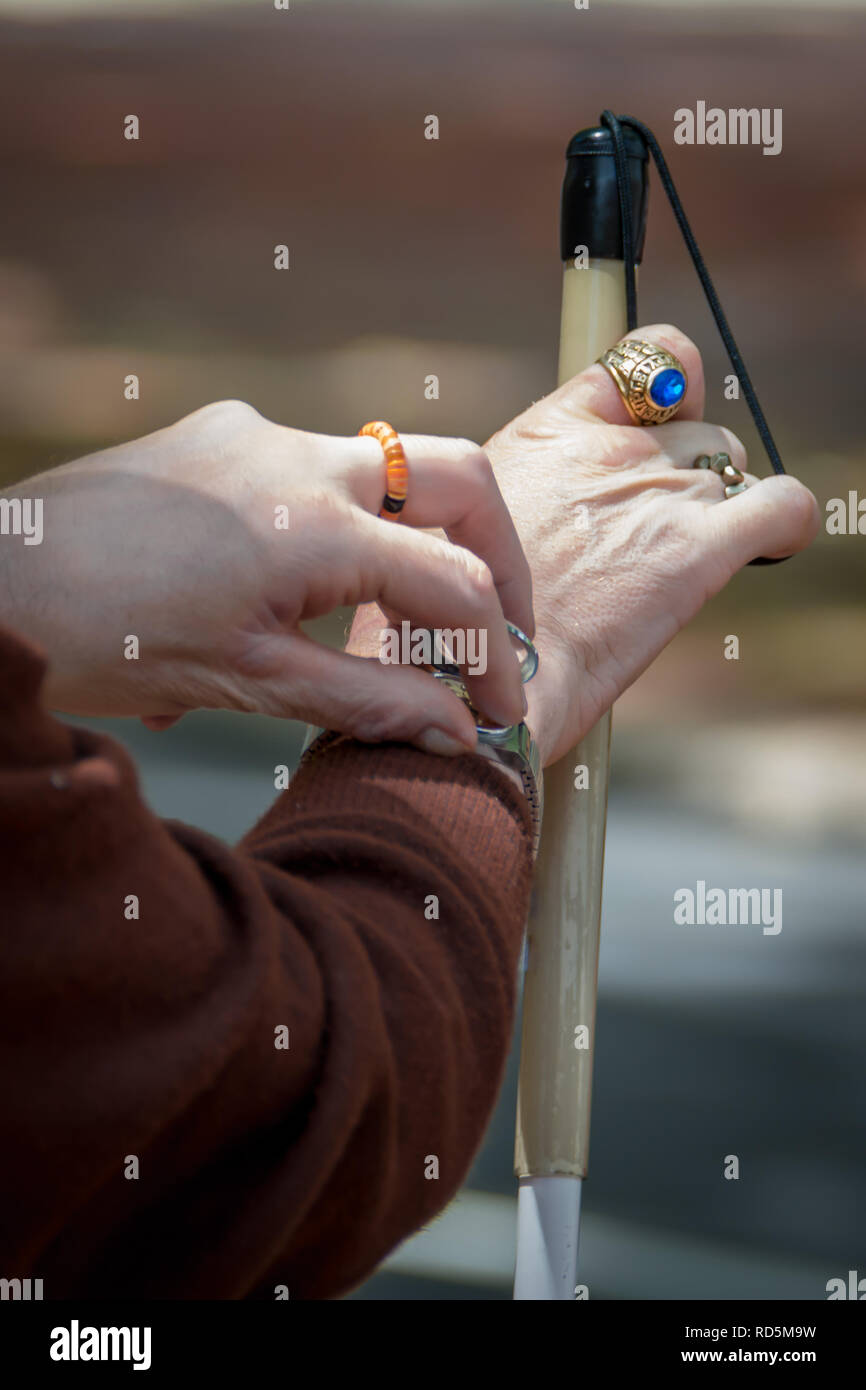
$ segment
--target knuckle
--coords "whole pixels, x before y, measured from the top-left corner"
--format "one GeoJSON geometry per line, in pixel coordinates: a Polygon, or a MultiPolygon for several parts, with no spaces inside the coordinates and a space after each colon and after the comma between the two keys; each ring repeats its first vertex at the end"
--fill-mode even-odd
{"type": "Polygon", "coordinates": [[[717,502],[723,499],[725,495],[722,482],[717,474],[709,470],[687,470],[684,488],[690,495],[702,497],[711,502],[717,502]]]}
{"type": "Polygon", "coordinates": [[[483,455],[484,451],[478,443],[467,438],[461,437],[452,437],[450,441],[450,447],[456,454],[466,461],[467,465],[471,464],[476,455],[483,455]]]}
{"type": "Polygon", "coordinates": [[[464,473],[469,482],[479,491],[486,491],[494,482],[494,471],[488,455],[481,447],[466,440],[459,440],[459,446],[467,453],[464,465],[464,473]]]}
{"type": "Polygon", "coordinates": [[[682,361],[691,375],[702,370],[702,358],[698,346],[678,326],[668,323],[659,323],[640,330],[636,336],[645,337],[652,342],[659,342],[682,361]]]}
{"type": "Polygon", "coordinates": [[[747,470],[748,460],[748,453],[745,445],[733,431],[724,428],[723,433],[726,445],[726,449],[734,464],[743,471],[747,470]]]}
{"type": "MultiPolygon", "coordinates": [[[[657,446],[652,430],[638,428],[632,425],[606,423],[600,426],[595,442],[599,463],[607,469],[618,470],[653,458],[657,446]]],[[[591,460],[596,456],[590,453],[591,460]]]]}
{"type": "Polygon", "coordinates": [[[469,599],[474,608],[487,609],[495,598],[496,588],[492,571],[487,564],[474,556],[469,556],[466,562],[466,581],[469,599]]]}
{"type": "Polygon", "coordinates": [[[384,704],[378,701],[368,703],[364,708],[357,711],[352,721],[352,731],[354,736],[364,742],[377,743],[399,741],[406,736],[406,711],[398,704],[384,704]]]}
{"type": "Polygon", "coordinates": [[[236,399],[225,399],[210,404],[204,407],[197,413],[205,418],[207,423],[222,424],[248,425],[262,418],[257,410],[246,402],[236,399]]]}
{"type": "Polygon", "coordinates": [[[804,535],[815,535],[820,526],[820,510],[814,494],[804,485],[794,478],[786,475],[779,478],[778,483],[783,495],[783,503],[790,514],[792,521],[804,535]]]}
{"type": "Polygon", "coordinates": [[[650,326],[648,332],[671,343],[682,347],[697,354],[698,349],[694,342],[680,329],[672,323],[665,322],[650,326]]]}

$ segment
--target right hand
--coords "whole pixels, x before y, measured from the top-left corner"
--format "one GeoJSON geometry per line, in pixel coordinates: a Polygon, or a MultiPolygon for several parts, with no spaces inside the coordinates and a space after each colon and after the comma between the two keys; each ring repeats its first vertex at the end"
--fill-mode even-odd
{"type": "Polygon", "coordinates": [[[438,752],[475,747],[474,722],[463,705],[421,669],[358,659],[312,641],[301,625],[340,607],[377,600],[394,619],[418,628],[471,628],[487,632],[486,673],[469,676],[477,705],[499,723],[515,722],[524,713],[521,684],[504,617],[532,632],[531,586],[528,565],[484,451],[466,440],[405,437],[410,469],[409,497],[399,524],[377,518],[385,488],[384,452],[375,438],[320,436],[272,424],[247,405],[229,401],[206,407],[165,429],[27,480],[6,494],[43,499],[44,537],[39,545],[4,546],[3,619],[37,641],[49,656],[45,703],[71,714],[139,715],[153,728],[165,727],[193,707],[240,709],[306,720],[366,739],[408,741],[438,752]],[[129,635],[139,638],[137,659],[124,656],[129,635]],[[277,507],[288,509],[288,530],[275,526],[277,507]],[[449,541],[424,533],[427,527],[443,527],[449,541]]]}

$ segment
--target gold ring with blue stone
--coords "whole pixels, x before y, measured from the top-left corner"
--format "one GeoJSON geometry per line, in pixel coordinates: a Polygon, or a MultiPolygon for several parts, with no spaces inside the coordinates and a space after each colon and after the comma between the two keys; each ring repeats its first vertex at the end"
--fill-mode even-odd
{"type": "Polygon", "coordinates": [[[666,349],[640,339],[625,338],[604,353],[598,360],[613,378],[633,423],[639,425],[656,425],[666,422],[676,414],[685,396],[688,385],[687,375],[681,362],[666,349]]]}

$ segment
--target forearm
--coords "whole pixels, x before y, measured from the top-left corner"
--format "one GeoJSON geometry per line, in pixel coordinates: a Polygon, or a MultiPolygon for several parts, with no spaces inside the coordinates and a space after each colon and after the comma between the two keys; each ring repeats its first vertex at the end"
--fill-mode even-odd
{"type": "Polygon", "coordinates": [[[0,493],[0,505],[10,530],[0,538],[0,621],[11,630],[25,633],[49,658],[42,685],[42,697],[47,707],[73,713],[108,713],[119,681],[130,685],[135,674],[123,657],[123,635],[112,632],[113,623],[106,624],[105,594],[115,593],[118,585],[99,570],[100,543],[111,545],[111,539],[94,533],[89,517],[91,499],[86,486],[76,475],[77,463],[70,463],[18,483],[0,493]]]}
{"type": "Polygon", "coordinates": [[[6,707],[0,761],[5,863],[2,1096],[4,1186],[18,1195],[2,1222],[4,1265],[46,1278],[46,1297],[92,1294],[235,1297],[272,1282],[287,1283],[293,1297],[328,1297],[363,1277],[385,1252],[442,1206],[467,1171],[493,1105],[512,1029],[516,971],[531,872],[529,830],[522,801],[497,770],[472,757],[439,760],[406,747],[341,745],[304,770],[234,853],[197,830],[160,823],[141,802],[129,760],[111,741],[64,728],[38,711],[39,661],[6,652],[6,707]],[[128,1155],[140,1161],[140,1182],[123,1179],[128,1155]],[[162,1247],[173,1253],[156,1268],[146,1253],[162,1247]],[[50,1180],[60,1151],[64,1154],[64,1184],[50,1180]],[[439,1160],[439,1181],[424,1176],[430,1154],[439,1160]]]}
{"type": "Polygon", "coordinates": [[[44,572],[45,508],[44,491],[25,482],[0,490],[0,621],[11,629],[26,632],[35,618],[37,590],[41,582],[39,576],[44,572]]]}
{"type": "MultiPolygon", "coordinates": [[[[289,1273],[309,1296],[322,1296],[358,1282],[390,1248],[437,1212],[457,1190],[483,1137],[497,1094],[512,1031],[518,961],[528,903],[531,864],[530,831],[522,796],[495,769],[471,755],[446,761],[395,744],[373,748],[347,743],[324,752],[300,770],[287,796],[296,795],[288,842],[280,803],[244,843],[252,857],[304,874],[308,883],[325,885],[341,919],[326,925],[311,912],[304,924],[326,978],[331,1028],[325,1074],[340,1079],[346,1100],[339,1165],[298,1237],[289,1273]],[[316,1251],[339,1252],[332,1268],[316,1251]],[[436,1159],[436,1180],[430,1180],[430,1158],[436,1159]]],[[[319,1153],[310,1162],[328,1172],[319,1153]]]]}

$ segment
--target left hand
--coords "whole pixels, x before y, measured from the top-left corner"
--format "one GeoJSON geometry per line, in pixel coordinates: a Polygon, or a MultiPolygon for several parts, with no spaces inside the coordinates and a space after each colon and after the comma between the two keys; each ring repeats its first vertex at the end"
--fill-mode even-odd
{"type": "Polygon", "coordinates": [[[690,385],[678,417],[662,426],[633,426],[609,372],[595,363],[501,429],[485,446],[530,563],[540,660],[538,673],[526,689],[529,701],[528,723],[548,764],[569,750],[734,573],[756,556],[786,556],[807,547],[817,534],[821,518],[814,495],[793,477],[750,478],[749,490],[728,499],[717,474],[692,468],[697,455],[725,452],[748,478],[745,445],[728,429],[704,422],[704,374],[699,349],[674,326],[653,324],[628,335],[662,345],[682,360],[690,385]]]}

